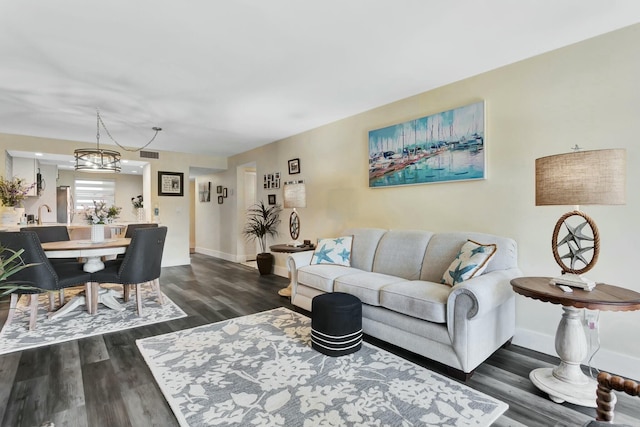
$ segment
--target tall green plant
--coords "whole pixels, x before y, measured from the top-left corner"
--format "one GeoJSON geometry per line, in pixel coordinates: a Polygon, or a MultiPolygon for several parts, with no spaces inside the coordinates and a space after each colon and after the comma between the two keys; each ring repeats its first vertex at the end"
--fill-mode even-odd
{"type": "Polygon", "coordinates": [[[262,253],[267,252],[267,236],[274,237],[278,235],[277,228],[282,221],[278,218],[282,210],[281,205],[266,206],[262,200],[260,203],[252,205],[247,211],[247,222],[243,230],[243,234],[247,240],[252,241],[257,240],[259,241],[262,253]]]}
{"type": "Polygon", "coordinates": [[[17,251],[8,248],[0,247],[0,298],[17,290],[35,290],[39,289],[33,286],[16,283],[11,283],[9,277],[18,272],[35,264],[25,264],[21,257],[24,249],[17,251]]]}

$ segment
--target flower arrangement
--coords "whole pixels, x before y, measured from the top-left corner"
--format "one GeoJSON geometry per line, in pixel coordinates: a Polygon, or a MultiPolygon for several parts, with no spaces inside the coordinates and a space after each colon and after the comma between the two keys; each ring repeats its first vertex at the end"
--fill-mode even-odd
{"type": "Polygon", "coordinates": [[[85,207],[85,217],[89,224],[105,224],[114,220],[119,217],[122,208],[113,205],[109,207],[107,207],[105,202],[101,201],[93,201],[94,207],[85,207]]]}
{"type": "Polygon", "coordinates": [[[27,185],[25,180],[17,177],[10,180],[0,176],[0,198],[4,206],[12,207],[16,206],[25,199],[27,194],[36,184],[27,185]]]}
{"type": "Polygon", "coordinates": [[[143,208],[143,196],[141,195],[139,195],[136,197],[131,198],[131,200],[132,204],[135,209],[143,208]]]}

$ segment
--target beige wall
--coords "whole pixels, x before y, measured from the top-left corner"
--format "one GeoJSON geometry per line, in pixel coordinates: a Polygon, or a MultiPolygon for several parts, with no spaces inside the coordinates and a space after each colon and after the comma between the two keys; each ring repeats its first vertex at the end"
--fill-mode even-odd
{"type": "MultiPolygon", "coordinates": [[[[590,206],[583,209],[594,218],[600,229],[602,248],[598,264],[588,275],[593,279],[640,291],[640,284],[632,267],[640,257],[636,239],[640,234],[640,200],[636,186],[640,179],[640,121],[637,116],[640,111],[640,57],[637,46],[640,35],[640,24],[511,65],[391,104],[291,137],[229,159],[229,170],[211,178],[232,187],[236,185],[236,166],[255,161],[259,185],[264,173],[280,171],[285,179],[304,179],[307,183],[308,207],[299,211],[302,223],[300,240],[334,236],[346,227],[355,226],[434,230],[472,230],[514,237],[519,245],[519,263],[525,275],[555,275],[560,273],[551,253],[550,242],[553,227],[558,218],[573,207],[535,207],[534,202],[534,160],[539,157],[569,151],[576,143],[585,149],[626,148],[628,161],[628,200],[625,206],[590,206]],[[488,160],[488,180],[373,189],[368,188],[367,134],[371,130],[479,101],[486,102],[486,153],[488,160]],[[301,175],[287,175],[287,159],[301,158],[301,175]]],[[[640,379],[640,341],[628,338],[639,334],[640,312],[602,312],[601,320],[602,349],[594,360],[595,365],[640,379]]],[[[554,354],[553,338],[561,313],[561,307],[517,296],[517,344],[554,354]]],[[[236,237],[243,224],[234,203],[226,203],[217,210],[208,234],[216,238],[199,241],[199,246],[228,258],[237,257],[236,237]]],[[[284,210],[279,242],[289,241],[286,223],[291,210],[284,210]]],[[[282,200],[282,191],[265,191],[258,185],[258,199],[267,200],[267,194],[274,193],[282,200]]],[[[278,257],[278,273],[285,275],[284,258],[278,257]]]]}

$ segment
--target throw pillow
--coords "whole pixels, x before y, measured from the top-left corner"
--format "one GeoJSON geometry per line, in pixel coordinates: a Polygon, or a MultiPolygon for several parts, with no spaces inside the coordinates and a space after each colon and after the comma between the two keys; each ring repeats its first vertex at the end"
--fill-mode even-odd
{"type": "Polygon", "coordinates": [[[469,240],[461,248],[457,256],[447,269],[443,276],[442,283],[452,286],[481,274],[485,269],[489,261],[497,250],[496,244],[483,244],[469,240]]]}
{"type": "Polygon", "coordinates": [[[353,236],[344,236],[336,238],[329,238],[319,239],[317,243],[316,248],[312,257],[311,264],[333,264],[345,266],[350,266],[350,261],[353,236]]]}

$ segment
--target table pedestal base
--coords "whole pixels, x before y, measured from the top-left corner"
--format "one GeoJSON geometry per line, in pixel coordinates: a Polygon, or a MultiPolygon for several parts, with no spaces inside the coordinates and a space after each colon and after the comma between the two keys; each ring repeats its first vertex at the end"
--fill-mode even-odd
{"type": "MultiPolygon", "coordinates": [[[[124,310],[124,308],[115,297],[121,298],[121,295],[118,291],[111,289],[100,288],[98,292],[98,302],[113,310],[120,311],[124,310]]],[[[58,310],[54,312],[50,312],[48,315],[49,319],[55,319],[70,313],[79,306],[88,304],[84,292],[72,298],[67,304],[66,304],[58,310]]]]}
{"type": "Polygon", "coordinates": [[[289,286],[278,291],[278,293],[280,296],[287,297],[291,297],[292,292],[292,288],[290,284],[289,286]]]}
{"type": "Polygon", "coordinates": [[[577,405],[596,408],[596,396],[597,382],[593,379],[583,375],[585,383],[572,383],[556,378],[553,373],[554,369],[550,368],[540,368],[531,371],[529,377],[533,384],[539,389],[547,393],[552,401],[556,403],[564,403],[565,401],[577,405]]]}
{"type": "Polygon", "coordinates": [[[91,257],[87,257],[87,259],[83,266],[83,270],[86,272],[93,273],[101,270],[105,268],[104,264],[99,256],[97,257],[93,256],[91,257]]]}

